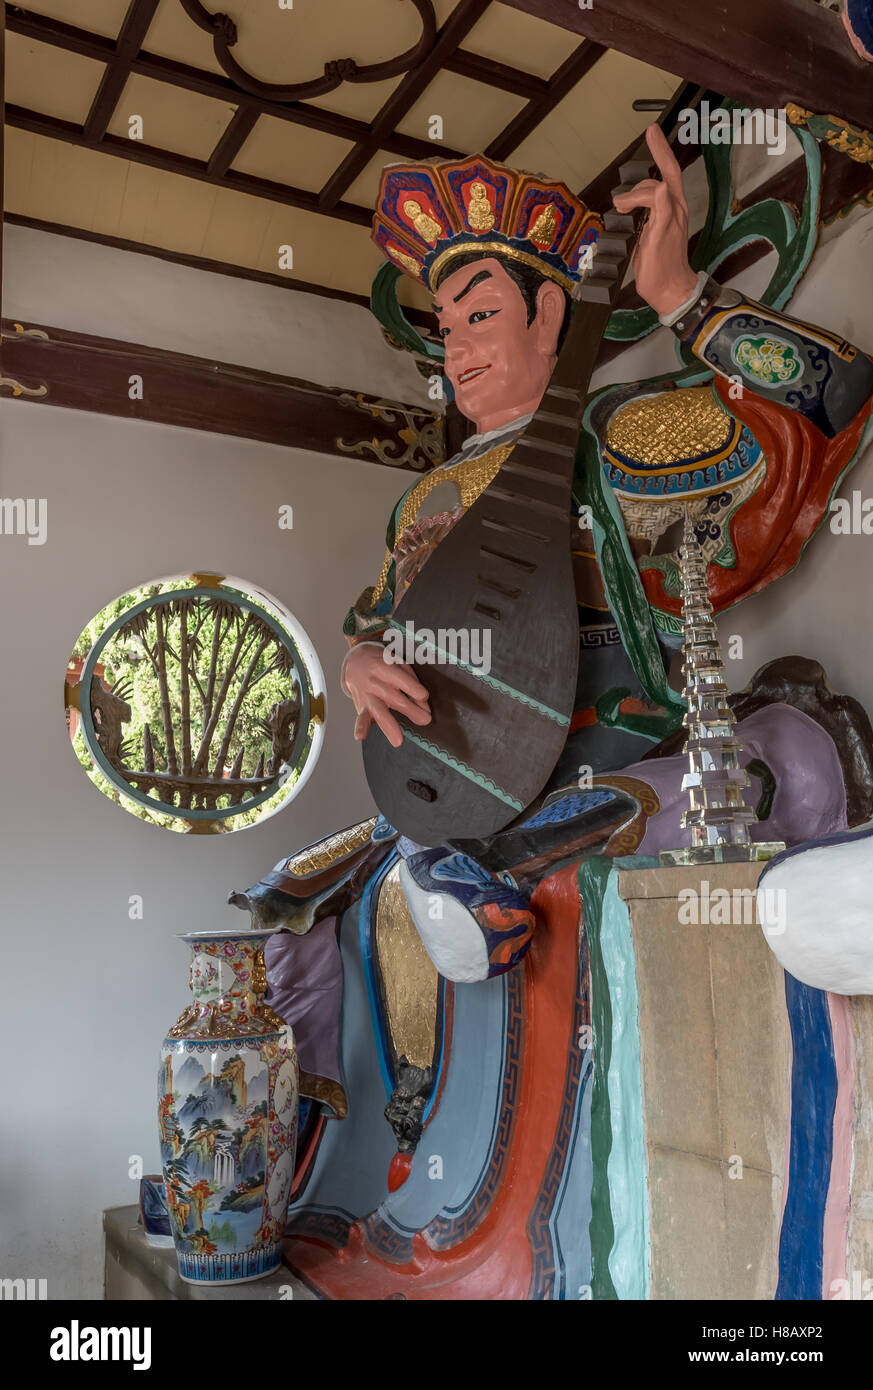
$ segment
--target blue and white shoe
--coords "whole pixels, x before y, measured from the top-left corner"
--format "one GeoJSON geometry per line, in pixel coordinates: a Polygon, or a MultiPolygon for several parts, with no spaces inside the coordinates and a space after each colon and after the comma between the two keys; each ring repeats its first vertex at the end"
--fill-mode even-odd
{"type": "Polygon", "coordinates": [[[522,960],[530,945],[536,920],[528,900],[508,873],[494,875],[469,856],[443,846],[415,853],[401,863],[400,880],[415,924],[430,959],[442,977],[457,983],[477,982],[506,972],[522,960]]]}

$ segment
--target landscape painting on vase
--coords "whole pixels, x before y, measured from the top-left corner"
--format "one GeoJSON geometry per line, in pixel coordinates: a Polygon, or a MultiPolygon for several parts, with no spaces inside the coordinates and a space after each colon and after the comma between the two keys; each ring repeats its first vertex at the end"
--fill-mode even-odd
{"type": "Polygon", "coordinates": [[[168,1205],[182,1276],[192,1280],[230,1282],[259,1276],[279,1263],[279,1245],[293,1171],[297,1121],[296,1067],[281,1034],[256,1040],[166,1041],[159,1077],[159,1118],[161,1150],[168,1205]]]}

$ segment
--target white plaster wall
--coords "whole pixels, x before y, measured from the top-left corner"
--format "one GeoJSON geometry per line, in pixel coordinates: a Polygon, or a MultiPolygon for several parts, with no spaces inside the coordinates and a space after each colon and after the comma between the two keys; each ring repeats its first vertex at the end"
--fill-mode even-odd
{"type": "Polygon", "coordinates": [[[0,833],[3,1026],[8,1054],[0,1126],[0,1276],[47,1278],[49,1298],[102,1296],[101,1209],[135,1201],[139,1185],[128,1177],[129,1155],[142,1155],[146,1172],[159,1170],[155,1117],[155,1076],[161,1038],[187,1002],[187,950],[174,933],[246,923],[243,915],[224,903],[230,888],[245,889],[295,848],[372,812],[348,703],[338,687],[343,615],[362,587],[379,573],[387,514],[409,479],[384,467],[146,423],[124,421],[3,399],[0,403],[0,496],[46,497],[49,535],[44,546],[29,546],[23,537],[0,536],[0,718],[3,790],[0,833]],[[328,723],[320,762],[299,798],[264,824],[227,836],[182,836],[143,824],[112,803],[88,783],[72,752],[63,717],[62,684],[68,654],[82,626],[114,596],[155,577],[200,569],[238,575],[274,594],[292,609],[315,644],[327,679],[328,723]],[[277,508],[285,502],[294,506],[294,531],[279,531],[277,508]],[[129,895],[143,895],[143,921],[128,920],[129,895]]]}
{"type": "Polygon", "coordinates": [[[409,354],[389,347],[374,316],[363,306],[210,271],[198,270],[156,257],[109,247],[68,236],[7,224],[4,233],[3,315],[31,326],[45,326],[98,335],[295,377],[334,387],[343,387],[407,403],[427,403],[427,386],[409,354]]]}

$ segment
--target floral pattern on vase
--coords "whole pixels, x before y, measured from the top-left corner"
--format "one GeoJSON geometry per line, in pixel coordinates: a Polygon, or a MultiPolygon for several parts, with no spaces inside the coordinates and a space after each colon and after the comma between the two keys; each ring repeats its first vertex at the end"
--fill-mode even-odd
{"type": "Polygon", "coordinates": [[[171,1226],[181,1278],[194,1283],[238,1283],[268,1275],[281,1265],[281,1243],[294,1168],[298,1109],[298,1063],[292,1029],[262,1000],[267,986],[263,950],[271,932],[194,932],[181,937],[192,948],[190,987],[194,998],[164,1040],[158,1086],[158,1110],[161,1157],[171,1226]]]}

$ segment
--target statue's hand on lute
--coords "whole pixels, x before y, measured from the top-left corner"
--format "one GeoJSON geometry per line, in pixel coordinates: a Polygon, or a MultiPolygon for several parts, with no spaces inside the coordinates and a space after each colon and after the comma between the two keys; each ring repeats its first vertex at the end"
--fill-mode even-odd
{"type": "Polygon", "coordinates": [[[353,648],[346,661],[343,674],[343,682],[354,703],[357,715],[354,733],[356,741],[362,741],[375,722],[391,745],[397,749],[403,742],[402,728],[391,711],[396,710],[417,726],[431,723],[428,692],[407,664],[387,661],[385,649],[374,643],[367,642],[353,648]]]}
{"type": "Polygon", "coordinates": [[[681,169],[659,125],[652,125],[646,131],[646,142],[663,179],[643,179],[628,192],[614,196],[614,205],[619,212],[628,213],[641,206],[649,209],[648,218],[642,230],[633,261],[637,293],[660,315],[670,315],[694,294],[698,277],[688,263],[688,208],[684,193],[681,169]]]}

